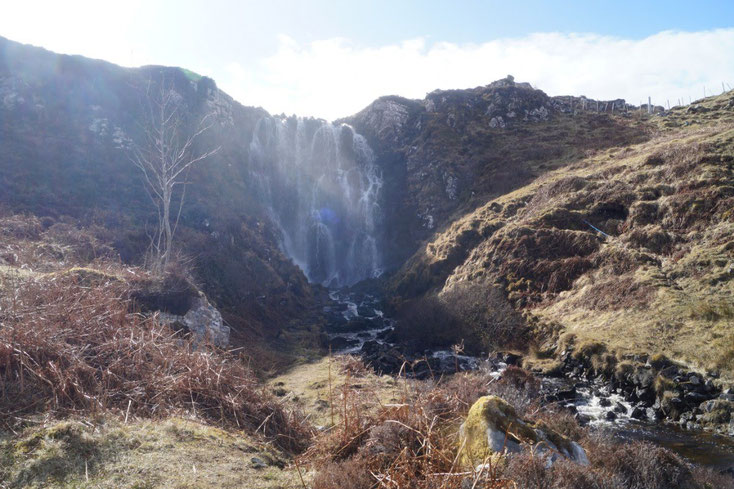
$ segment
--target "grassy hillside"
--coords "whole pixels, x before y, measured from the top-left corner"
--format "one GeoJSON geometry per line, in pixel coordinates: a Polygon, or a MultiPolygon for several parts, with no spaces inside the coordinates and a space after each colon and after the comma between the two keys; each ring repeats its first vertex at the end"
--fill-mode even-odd
{"type": "Polygon", "coordinates": [[[586,157],[537,179],[531,184],[493,200],[460,218],[425,245],[394,277],[391,290],[403,298],[434,292],[444,294],[463,283],[500,289],[515,308],[529,313],[528,327],[535,327],[538,341],[554,340],[560,332],[572,333],[584,340],[598,341],[621,353],[659,353],[697,368],[719,369],[727,376],[734,374],[734,335],[734,240],[734,96],[726,93],[645,121],[654,126],[650,140],[593,151],[586,157]]]}

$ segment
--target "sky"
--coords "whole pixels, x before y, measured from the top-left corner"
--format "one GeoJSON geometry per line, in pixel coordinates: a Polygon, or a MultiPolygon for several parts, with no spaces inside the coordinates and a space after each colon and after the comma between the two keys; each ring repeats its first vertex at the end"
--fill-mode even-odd
{"type": "Polygon", "coordinates": [[[67,54],[79,54],[127,66],[154,64],[181,66],[215,79],[219,87],[245,105],[262,106],[269,112],[321,117],[331,120],[358,112],[382,94],[421,98],[434,89],[468,88],[487,84],[509,74],[552,95],[580,95],[600,99],[624,98],[635,105],[651,96],[653,103],[666,105],[695,99],[734,87],[734,1],[615,1],[375,0],[371,1],[283,0],[108,0],[0,0],[0,36],[67,54]]]}

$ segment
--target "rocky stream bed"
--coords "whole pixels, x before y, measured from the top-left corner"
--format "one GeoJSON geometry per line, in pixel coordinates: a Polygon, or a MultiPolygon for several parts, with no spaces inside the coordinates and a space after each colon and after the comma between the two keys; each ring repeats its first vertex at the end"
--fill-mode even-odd
{"type": "MultiPolygon", "coordinates": [[[[595,430],[602,430],[619,439],[649,441],[672,450],[693,462],[734,475],[734,421],[731,417],[730,403],[734,400],[734,393],[716,388],[712,380],[667,364],[655,369],[649,365],[609,378],[593,374],[588,362],[568,354],[562,355],[563,367],[556,375],[540,375],[543,402],[558,404],[573,413],[582,425],[588,425],[595,430]],[[675,382],[676,396],[666,394],[659,399],[655,393],[659,377],[675,382]],[[720,420],[714,429],[704,424],[710,419],[720,420]]],[[[521,357],[506,352],[478,357],[460,354],[448,350],[427,350],[418,354],[405,352],[396,342],[394,334],[395,320],[385,315],[379,305],[379,298],[373,295],[336,289],[329,294],[333,302],[324,308],[328,323],[325,340],[334,353],[358,355],[375,370],[385,374],[400,374],[419,379],[436,378],[462,371],[482,369],[497,379],[508,365],[520,364],[521,357]]]]}

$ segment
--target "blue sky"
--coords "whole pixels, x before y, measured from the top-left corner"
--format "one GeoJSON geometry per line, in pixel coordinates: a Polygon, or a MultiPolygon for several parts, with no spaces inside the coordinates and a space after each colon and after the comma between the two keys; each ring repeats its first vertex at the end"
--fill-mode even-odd
{"type": "Polygon", "coordinates": [[[694,31],[730,27],[734,21],[734,2],[730,1],[615,1],[552,1],[532,0],[518,1],[476,0],[451,2],[447,1],[388,0],[352,2],[346,1],[339,2],[319,0],[299,3],[294,10],[293,2],[281,1],[264,2],[254,20],[278,17],[286,9],[294,11],[283,31],[301,42],[333,37],[347,37],[366,44],[396,42],[409,38],[428,36],[436,40],[459,42],[480,42],[502,37],[516,37],[539,32],[565,32],[592,33],[638,39],[666,30],[694,31]]]}
{"type": "Polygon", "coordinates": [[[436,88],[463,88],[486,84],[509,73],[553,95],[566,93],[601,98],[623,97],[636,104],[650,95],[657,104],[701,97],[705,86],[710,93],[721,92],[721,82],[734,86],[734,1],[665,2],[597,1],[455,1],[379,0],[375,1],[213,0],[204,1],[142,0],[112,1],[75,0],[57,1],[3,1],[0,35],[57,51],[105,59],[123,65],[162,64],[183,66],[214,78],[223,89],[245,104],[262,106],[271,111],[335,118],[356,112],[379,95],[396,94],[417,98],[436,88]]]}

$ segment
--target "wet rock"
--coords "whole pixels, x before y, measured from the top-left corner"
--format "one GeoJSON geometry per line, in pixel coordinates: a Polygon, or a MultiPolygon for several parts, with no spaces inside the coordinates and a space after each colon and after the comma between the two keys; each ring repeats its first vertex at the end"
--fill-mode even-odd
{"type": "Polygon", "coordinates": [[[568,389],[559,390],[556,394],[557,400],[574,400],[578,398],[578,392],[575,386],[568,389]]]}
{"type": "Polygon", "coordinates": [[[332,303],[329,307],[331,311],[335,311],[342,312],[347,311],[349,308],[349,304],[345,302],[334,302],[336,303],[332,303]]]}
{"type": "Polygon", "coordinates": [[[732,419],[732,411],[734,411],[734,402],[720,399],[704,402],[701,407],[704,412],[699,419],[704,426],[728,425],[732,419]]]}
{"type": "Polygon", "coordinates": [[[383,340],[391,343],[395,343],[397,340],[395,332],[393,328],[389,328],[379,332],[376,336],[377,339],[383,340]]]}
{"type": "Polygon", "coordinates": [[[326,326],[326,330],[331,333],[350,333],[379,328],[383,326],[383,320],[380,318],[366,318],[358,317],[344,322],[333,323],[326,326]]]}
{"type": "Polygon", "coordinates": [[[360,350],[365,362],[373,368],[377,372],[389,374],[394,374],[399,372],[405,360],[403,356],[397,349],[386,344],[382,344],[376,341],[367,341],[360,350]]]}
{"type": "Polygon", "coordinates": [[[425,359],[422,359],[412,363],[411,368],[412,374],[416,379],[423,380],[430,378],[435,378],[445,374],[440,359],[436,358],[429,358],[425,359]]]}
{"type": "Polygon", "coordinates": [[[693,413],[691,412],[686,412],[681,414],[679,421],[680,425],[684,427],[690,422],[693,417],[693,413]]]}
{"type": "Polygon", "coordinates": [[[601,398],[599,401],[600,406],[603,407],[608,407],[612,405],[611,401],[607,398],[601,398]]]}
{"type": "Polygon", "coordinates": [[[368,341],[364,343],[360,351],[363,355],[367,356],[371,356],[376,354],[382,351],[386,351],[389,347],[377,341],[373,340],[374,341],[368,341]]]}
{"type": "Polygon", "coordinates": [[[345,350],[357,346],[359,343],[359,341],[339,336],[329,339],[329,343],[333,351],[345,350]]]}
{"type": "Polygon", "coordinates": [[[649,407],[645,409],[646,416],[647,418],[652,421],[657,421],[662,420],[663,416],[660,410],[655,408],[649,407]]]}
{"type": "Polygon", "coordinates": [[[660,409],[666,416],[675,421],[677,421],[681,415],[686,409],[684,401],[677,395],[667,390],[660,401],[660,409]]]}
{"type": "Polygon", "coordinates": [[[655,392],[651,387],[643,388],[637,387],[634,392],[637,400],[646,404],[650,405],[654,402],[656,397],[655,392]]]}
{"type": "Polygon", "coordinates": [[[631,379],[635,386],[644,389],[648,389],[653,385],[655,376],[654,371],[650,368],[641,366],[636,369],[631,378],[631,379]]]}
{"type": "Polygon", "coordinates": [[[493,363],[503,363],[506,365],[518,365],[521,363],[523,356],[508,352],[494,352],[489,355],[488,360],[493,363]]]}
{"type": "Polygon", "coordinates": [[[326,316],[327,325],[323,328],[329,332],[336,332],[341,330],[348,321],[342,314],[332,315],[331,314],[326,316]]]}
{"type": "Polygon", "coordinates": [[[624,404],[617,402],[614,408],[614,412],[618,414],[626,414],[628,411],[627,407],[623,405],[624,404]]]}
{"type": "Polygon", "coordinates": [[[357,310],[358,315],[363,317],[367,317],[367,318],[376,316],[375,311],[373,307],[364,305],[360,305],[357,310]]]}
{"type": "Polygon", "coordinates": [[[680,374],[679,368],[675,365],[671,365],[663,369],[659,372],[661,376],[670,379],[674,378],[680,374]]]}
{"type": "Polygon", "coordinates": [[[578,422],[580,426],[585,426],[589,424],[591,420],[589,416],[579,413],[578,412],[575,416],[576,421],[578,422]]]}
{"type": "Polygon", "coordinates": [[[607,411],[605,415],[605,419],[609,421],[613,421],[617,419],[618,416],[617,415],[614,411],[607,411]]]}
{"type": "Polygon", "coordinates": [[[684,401],[690,405],[696,405],[701,403],[712,398],[713,397],[711,394],[698,392],[686,392],[684,396],[684,401]]]}
{"type": "Polygon", "coordinates": [[[630,415],[633,419],[641,420],[645,418],[647,415],[645,409],[644,409],[640,407],[634,407],[630,415]]]}

